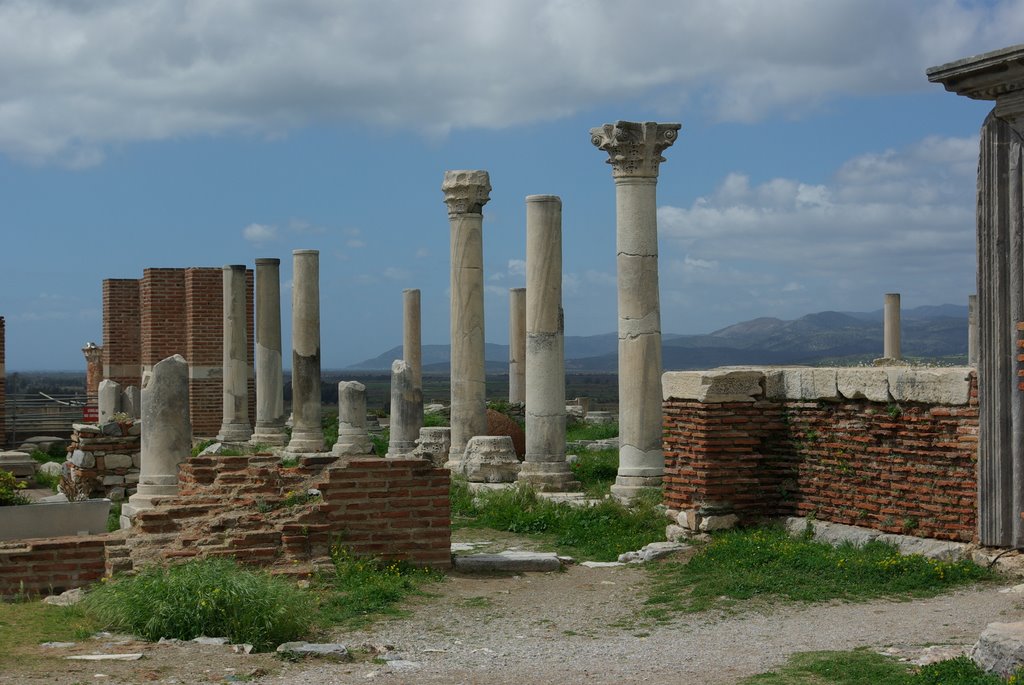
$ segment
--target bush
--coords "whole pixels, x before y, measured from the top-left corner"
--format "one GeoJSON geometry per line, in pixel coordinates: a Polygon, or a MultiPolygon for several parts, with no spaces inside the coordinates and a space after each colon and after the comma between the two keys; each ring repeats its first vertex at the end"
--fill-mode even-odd
{"type": "Polygon", "coordinates": [[[209,558],[167,567],[152,566],[144,569],[134,576],[118,578],[91,591],[81,605],[87,615],[105,629],[125,631],[155,642],[162,637],[189,640],[202,635],[228,638],[235,643],[250,643],[258,651],[266,651],[281,643],[302,638],[310,632],[315,603],[314,596],[286,580],[270,576],[266,572],[241,568],[231,559],[209,558]]]}
{"type": "Polygon", "coordinates": [[[18,491],[25,488],[26,484],[17,480],[12,473],[4,470],[0,470],[0,506],[9,506],[30,504],[30,500],[18,491]]]}

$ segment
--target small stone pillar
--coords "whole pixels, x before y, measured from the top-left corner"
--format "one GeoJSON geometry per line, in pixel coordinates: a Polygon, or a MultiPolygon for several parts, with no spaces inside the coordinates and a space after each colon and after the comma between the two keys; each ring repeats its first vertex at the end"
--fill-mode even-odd
{"type": "Polygon", "coordinates": [[[287,440],[284,412],[280,285],[280,260],[276,258],[258,258],[255,263],[256,327],[255,335],[256,389],[256,424],[250,443],[276,446],[286,445],[287,440]]]}
{"type": "Polygon", "coordinates": [[[526,400],[526,288],[514,288],[509,290],[509,393],[508,400],[510,404],[525,404],[526,400]]]}
{"type": "Polygon", "coordinates": [[[481,170],[446,171],[442,185],[450,221],[451,279],[451,445],[448,467],[457,472],[470,437],[485,434],[487,430],[484,325],[482,226],[482,208],[489,200],[490,187],[488,172],[481,170]]]}
{"type": "Polygon", "coordinates": [[[103,348],[98,346],[93,342],[89,342],[81,349],[86,360],[86,402],[87,406],[96,407],[98,399],[98,390],[99,384],[103,378],[102,357],[103,348]]]}
{"type": "Polygon", "coordinates": [[[120,403],[120,411],[135,419],[140,419],[142,410],[141,403],[141,391],[137,386],[131,385],[124,389],[121,394],[120,403]]]}
{"type": "Polygon", "coordinates": [[[246,297],[246,265],[229,265],[223,267],[223,367],[222,390],[222,423],[216,439],[221,442],[245,442],[251,438],[252,430],[248,413],[248,372],[246,297]]]}
{"type": "Polygon", "coordinates": [[[395,360],[392,365],[391,385],[390,434],[387,457],[400,457],[411,453],[415,448],[420,429],[423,423],[423,411],[422,390],[414,385],[412,369],[405,360],[395,360]]]}
{"type": "Polygon", "coordinates": [[[192,431],[189,409],[189,375],[187,362],[178,354],[163,360],[154,366],[142,390],[141,461],[138,488],[122,509],[122,527],[127,527],[135,513],[143,509],[153,508],[153,497],[175,495],[178,491],[178,466],[190,457],[192,431]]]}
{"type": "Polygon", "coordinates": [[[978,362],[979,337],[978,320],[978,306],[977,295],[970,295],[968,302],[968,353],[967,357],[968,365],[977,366],[978,362]]]}
{"type": "Polygon", "coordinates": [[[561,201],[557,196],[534,195],[526,197],[526,266],[527,274],[526,307],[526,451],[517,479],[542,491],[564,491],[579,487],[565,459],[566,410],[565,406],[564,327],[562,305],[562,268],[561,201]]]}
{"type": "Polygon", "coordinates": [[[114,414],[120,411],[122,391],[119,383],[108,379],[104,379],[99,383],[98,390],[98,422],[102,424],[113,420],[114,414]]]}
{"type": "Polygon", "coordinates": [[[320,335],[319,270],[319,254],[317,250],[301,249],[293,251],[292,328],[293,359],[292,364],[292,411],[293,423],[291,439],[285,451],[293,453],[316,453],[325,451],[322,429],[320,335]]]}
{"type": "Polygon", "coordinates": [[[884,319],[883,332],[884,338],[883,357],[887,359],[902,359],[901,350],[901,299],[899,293],[886,293],[884,303],[884,319]]]}
{"type": "Polygon", "coordinates": [[[337,440],[331,451],[333,455],[341,457],[346,456],[374,454],[374,448],[367,429],[367,406],[365,385],[356,381],[341,381],[338,385],[339,409],[338,436],[337,440]]]}
{"type": "Polygon", "coordinates": [[[660,486],[664,470],[662,443],[662,399],[661,384],[662,360],[658,271],[656,186],[661,162],[666,159],[660,154],[675,142],[681,125],[677,123],[633,122],[621,121],[591,129],[591,143],[608,154],[616,189],[616,225],[618,316],[618,373],[620,432],[619,467],[612,494],[621,501],[631,499],[643,488],[660,486]]]}

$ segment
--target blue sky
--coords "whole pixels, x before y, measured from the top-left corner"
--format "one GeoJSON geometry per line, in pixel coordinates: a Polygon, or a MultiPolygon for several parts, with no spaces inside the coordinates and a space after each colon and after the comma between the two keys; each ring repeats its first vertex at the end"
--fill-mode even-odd
{"type": "Polygon", "coordinates": [[[614,187],[606,155],[590,145],[588,128],[621,119],[683,122],[678,142],[666,152],[658,188],[663,331],[698,334],[761,315],[792,319],[817,310],[878,310],[886,292],[902,292],[904,306],[965,302],[974,289],[974,190],[978,128],[991,106],[955,96],[926,81],[925,68],[1012,44],[1024,37],[1024,2],[845,0],[653,0],[628,6],[608,0],[295,0],[288,2],[137,0],[69,3],[57,0],[0,1],[0,315],[7,317],[7,370],[85,368],[80,349],[87,340],[102,342],[102,279],[140,277],[145,267],[221,266],[266,256],[282,258],[285,346],[289,348],[291,250],[303,247],[321,250],[322,358],[327,369],[354,363],[401,342],[402,288],[422,289],[424,343],[448,342],[449,229],[440,186],[445,169],[486,168],[494,186],[485,213],[486,338],[506,343],[508,288],[524,286],[525,195],[554,194],[563,197],[564,307],[568,336],[615,331],[614,187]]]}

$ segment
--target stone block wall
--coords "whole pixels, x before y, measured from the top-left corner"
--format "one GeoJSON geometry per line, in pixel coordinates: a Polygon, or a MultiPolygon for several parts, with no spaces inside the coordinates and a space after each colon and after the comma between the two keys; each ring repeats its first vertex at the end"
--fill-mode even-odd
{"type": "Polygon", "coordinates": [[[976,531],[978,410],[976,373],[970,368],[927,369],[892,367],[855,369],[737,369],[666,373],[663,380],[664,398],[665,501],[671,509],[690,512],[691,519],[709,514],[732,513],[747,521],[766,516],[799,515],[890,532],[972,542],[976,531]]]}
{"type": "Polygon", "coordinates": [[[108,424],[104,427],[87,424],[74,424],[69,448],[68,467],[73,478],[83,483],[92,497],[108,497],[114,500],[121,500],[136,492],[140,469],[140,447],[141,421],[130,424],[121,425],[114,423],[108,424]]]}
{"type": "Polygon", "coordinates": [[[17,596],[24,594],[32,595],[60,593],[68,589],[86,586],[104,577],[106,566],[105,547],[111,536],[105,535],[92,535],[29,540],[0,542],[0,598],[17,596]]]}

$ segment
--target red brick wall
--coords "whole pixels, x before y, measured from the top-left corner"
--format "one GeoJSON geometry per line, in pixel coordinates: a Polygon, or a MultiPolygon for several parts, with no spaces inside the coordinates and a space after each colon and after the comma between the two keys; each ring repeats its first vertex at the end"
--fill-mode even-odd
{"type": "Polygon", "coordinates": [[[193,368],[189,378],[190,410],[194,436],[215,437],[221,427],[223,403],[222,385],[223,361],[222,357],[223,329],[223,270],[216,268],[189,268],[184,271],[185,287],[183,330],[189,331],[181,353],[193,368]],[[209,369],[217,369],[213,377],[206,374],[209,369]]]}
{"type": "Polygon", "coordinates": [[[175,354],[182,354],[186,347],[186,310],[184,273],[181,269],[147,268],[140,283],[141,361],[144,366],[150,368],[160,361],[175,354]]]}
{"type": "Polygon", "coordinates": [[[103,283],[103,349],[102,358],[104,378],[120,383],[124,387],[141,385],[141,325],[139,291],[139,281],[134,279],[105,279],[103,283]],[[128,374],[129,369],[135,370],[128,374]]]}
{"type": "Polygon", "coordinates": [[[0,544],[0,597],[10,597],[24,593],[30,595],[59,593],[68,589],[86,586],[102,578],[105,572],[105,546],[109,538],[106,534],[4,542],[0,544]]]}
{"type": "Polygon", "coordinates": [[[972,374],[970,403],[965,406],[940,406],[905,403],[891,405],[863,400],[844,400],[833,402],[766,401],[713,404],[672,399],[664,402],[665,502],[671,508],[681,510],[720,505],[747,520],[762,516],[799,515],[890,532],[971,542],[976,529],[976,449],[978,426],[977,377],[972,374]]]}
{"type": "Polygon", "coordinates": [[[5,419],[6,405],[6,377],[5,354],[5,321],[4,317],[0,317],[0,449],[6,445],[6,423],[5,419]]]}

